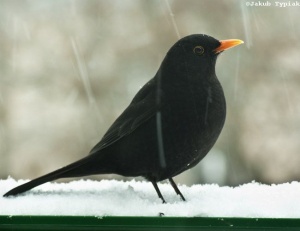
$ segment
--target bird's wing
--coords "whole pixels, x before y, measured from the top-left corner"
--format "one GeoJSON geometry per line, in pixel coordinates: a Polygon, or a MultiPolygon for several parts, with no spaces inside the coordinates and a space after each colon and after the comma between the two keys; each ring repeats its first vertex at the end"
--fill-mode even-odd
{"type": "Polygon", "coordinates": [[[90,151],[90,155],[94,153],[109,146],[123,137],[131,133],[142,124],[154,116],[157,110],[155,102],[155,98],[156,88],[155,78],[153,78],[144,86],[140,90],[135,96],[130,104],[116,120],[111,126],[103,137],[98,144],[96,144],[94,148],[90,151]]]}

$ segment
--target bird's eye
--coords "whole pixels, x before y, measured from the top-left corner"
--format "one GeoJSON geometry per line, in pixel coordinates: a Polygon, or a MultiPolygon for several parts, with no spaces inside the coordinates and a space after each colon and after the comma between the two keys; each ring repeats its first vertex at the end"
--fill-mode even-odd
{"type": "Polygon", "coordinates": [[[201,46],[198,46],[194,47],[193,51],[195,54],[202,55],[204,52],[204,48],[201,46]]]}

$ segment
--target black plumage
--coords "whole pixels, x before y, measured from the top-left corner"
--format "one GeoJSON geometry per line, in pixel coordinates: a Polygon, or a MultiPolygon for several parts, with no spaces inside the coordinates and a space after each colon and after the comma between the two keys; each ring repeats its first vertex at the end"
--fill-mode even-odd
{"type": "Polygon", "coordinates": [[[111,126],[101,140],[90,152],[88,156],[62,168],[30,181],[7,192],[4,196],[17,195],[46,182],[61,178],[78,177],[95,174],[109,174],[113,173],[131,177],[142,176],[152,183],[159,197],[165,202],[157,185],[158,181],[169,179],[172,186],[179,195],[185,200],[172,178],[173,177],[194,166],[203,159],[215,143],[223,127],[226,115],[226,106],[224,94],[215,72],[215,66],[218,55],[226,49],[242,43],[242,40],[217,40],[207,35],[197,34],[185,37],[176,42],[168,52],[155,76],[141,88],[129,105],[111,126]]]}

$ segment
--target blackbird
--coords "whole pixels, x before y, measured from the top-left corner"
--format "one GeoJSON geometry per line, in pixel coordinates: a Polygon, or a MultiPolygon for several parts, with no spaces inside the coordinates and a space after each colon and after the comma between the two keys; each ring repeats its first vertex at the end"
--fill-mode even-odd
{"type": "Polygon", "coordinates": [[[176,42],[167,53],[155,76],[142,87],[135,96],[130,104],[111,126],[100,141],[90,152],[88,156],[66,166],[17,187],[6,193],[5,197],[22,193],[44,183],[61,178],[78,177],[96,174],[117,174],[129,177],[142,176],[152,183],[160,199],[166,203],[158,187],[157,182],[168,179],[177,194],[185,200],[172,178],[186,170],[190,169],[203,159],[215,143],[223,127],[226,115],[226,105],[223,90],[215,72],[215,66],[218,55],[227,49],[244,42],[237,39],[219,40],[204,34],[194,34],[185,37],[176,42]]]}

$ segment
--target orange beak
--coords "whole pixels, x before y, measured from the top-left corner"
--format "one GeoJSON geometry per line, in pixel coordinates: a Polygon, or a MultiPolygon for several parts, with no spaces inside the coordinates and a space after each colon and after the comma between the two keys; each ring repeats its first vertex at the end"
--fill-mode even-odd
{"type": "Polygon", "coordinates": [[[233,47],[244,43],[242,40],[236,39],[230,39],[226,40],[220,40],[221,45],[214,50],[215,53],[218,53],[233,47]]]}

